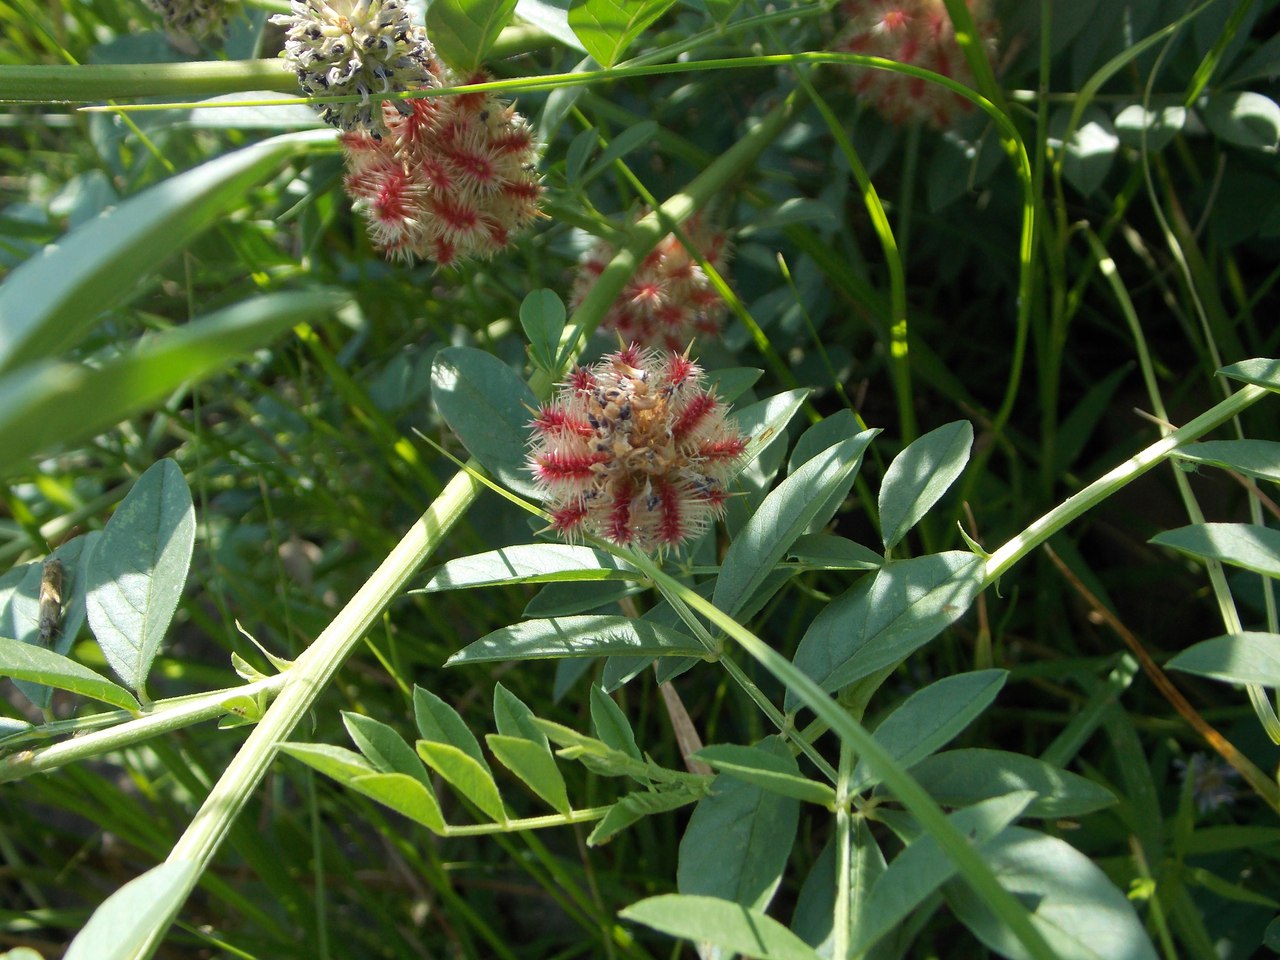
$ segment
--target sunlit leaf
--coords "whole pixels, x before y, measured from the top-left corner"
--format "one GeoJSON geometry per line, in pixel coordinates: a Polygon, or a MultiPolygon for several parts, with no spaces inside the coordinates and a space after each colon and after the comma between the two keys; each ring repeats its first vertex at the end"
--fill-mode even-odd
{"type": "Polygon", "coordinates": [[[675,937],[717,945],[727,952],[774,960],[818,960],[818,954],[780,923],[761,911],[714,896],[666,894],[640,901],[620,911],[619,916],[623,919],[642,924],[675,937]]]}
{"type": "Polygon", "coordinates": [[[1209,677],[1226,682],[1280,687],[1280,634],[1260,632],[1242,632],[1237,634],[1222,636],[1198,643],[1178,654],[1167,662],[1167,668],[1209,677]]]}
{"type": "Polygon", "coordinates": [[[879,495],[879,508],[882,537],[886,550],[892,549],[941,497],[960,474],[968,460],[973,438],[972,425],[967,421],[959,421],[938,428],[920,437],[904,449],[891,463],[884,476],[879,495]]]}
{"type": "Polygon", "coordinates": [[[111,668],[134,690],[140,692],[181,598],[192,556],[195,532],[195,516],[191,496],[181,469],[173,460],[164,459],[151,466],[137,481],[108,522],[89,562],[87,608],[89,624],[111,668]]]}
{"type": "Polygon", "coordinates": [[[447,659],[446,666],[454,666],[469,663],[516,660],[621,655],[669,656],[701,656],[708,652],[695,638],[647,621],[608,615],[585,615],[527,621],[494,631],[468,645],[447,659]]]}
{"type": "Polygon", "coordinates": [[[159,864],[125,884],[101,903],[81,929],[63,955],[64,960],[134,960],[155,930],[167,924],[169,916],[178,909],[184,900],[195,876],[200,872],[200,865],[192,861],[176,860],[159,864]]]}
{"type": "Polygon", "coordinates": [[[517,0],[432,0],[426,10],[426,30],[436,51],[448,65],[465,74],[475,70],[485,63],[489,51],[515,10],[517,0]]]}
{"type": "Polygon", "coordinates": [[[611,67],[619,60],[622,54],[641,33],[673,4],[674,0],[572,0],[568,16],[569,24],[587,51],[602,66],[611,67]]]}

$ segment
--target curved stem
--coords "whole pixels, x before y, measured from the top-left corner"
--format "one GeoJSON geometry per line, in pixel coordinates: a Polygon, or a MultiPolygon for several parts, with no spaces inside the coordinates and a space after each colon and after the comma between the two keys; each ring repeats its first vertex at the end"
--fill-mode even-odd
{"type": "Polygon", "coordinates": [[[1196,439],[1230,419],[1270,393],[1264,388],[1249,384],[1212,408],[1138,453],[1049,511],[999,548],[985,560],[984,587],[991,584],[1034,549],[1070,523],[1126,485],[1164,460],[1177,448],[1196,439]]]}

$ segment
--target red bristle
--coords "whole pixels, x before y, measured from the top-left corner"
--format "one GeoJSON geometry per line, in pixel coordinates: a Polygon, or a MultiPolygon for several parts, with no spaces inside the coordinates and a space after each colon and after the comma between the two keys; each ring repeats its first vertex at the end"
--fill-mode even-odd
{"type": "Polygon", "coordinates": [[[584,504],[577,503],[566,506],[552,512],[552,527],[557,531],[563,533],[569,533],[575,530],[583,524],[587,516],[588,511],[584,504]]]}
{"type": "Polygon", "coordinates": [[[684,438],[698,426],[717,406],[717,401],[713,394],[703,393],[692,398],[672,427],[672,437],[678,441],[684,438]]]}
{"type": "Polygon", "coordinates": [[[668,546],[680,543],[687,536],[687,530],[683,520],[681,503],[676,490],[670,484],[664,484],[657,490],[660,501],[660,518],[657,531],[657,539],[668,546]]]}
{"type": "Polygon", "coordinates": [[[608,454],[602,453],[568,454],[557,452],[550,452],[535,457],[534,473],[540,479],[548,482],[562,480],[583,479],[592,476],[592,465],[608,460],[608,454]]]}
{"type": "Polygon", "coordinates": [[[699,447],[698,456],[705,460],[714,461],[733,460],[741,456],[746,447],[746,441],[740,437],[729,437],[716,440],[707,441],[699,447]]]}
{"type": "Polygon", "coordinates": [[[614,495],[613,504],[610,510],[607,522],[607,535],[609,539],[618,544],[626,544],[632,542],[635,532],[631,524],[631,493],[629,485],[623,484],[614,495]]]}

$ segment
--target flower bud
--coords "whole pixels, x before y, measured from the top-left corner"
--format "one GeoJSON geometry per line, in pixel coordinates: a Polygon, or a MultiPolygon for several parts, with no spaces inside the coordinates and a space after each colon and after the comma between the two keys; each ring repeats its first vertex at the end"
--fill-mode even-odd
{"type": "Polygon", "coordinates": [[[704,386],[701,368],[684,355],[642,348],[633,344],[592,366],[575,370],[533,420],[528,464],[552,516],[552,528],[571,540],[586,533],[649,553],[673,548],[703,532],[711,521],[723,513],[728,483],[741,464],[746,444],[718,397],[704,386]]]}

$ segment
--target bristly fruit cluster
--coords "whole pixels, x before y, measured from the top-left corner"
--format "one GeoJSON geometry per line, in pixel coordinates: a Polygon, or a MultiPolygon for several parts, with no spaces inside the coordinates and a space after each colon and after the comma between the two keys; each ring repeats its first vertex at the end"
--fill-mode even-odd
{"type": "Polygon", "coordinates": [[[528,463],[551,513],[553,529],[572,540],[586,533],[649,553],[673,548],[703,532],[711,521],[723,513],[728,482],[740,466],[747,445],[717,396],[703,385],[702,369],[684,355],[642,348],[633,344],[590,367],[579,368],[561,385],[555,398],[541,409],[533,423],[528,463]]]}
{"type": "MultiPolygon", "coordinates": [[[[675,235],[669,233],[647,256],[602,319],[601,331],[616,331],[625,342],[682,351],[699,335],[714,336],[719,333],[726,310],[725,302],[713,286],[705,271],[675,235]]],[[[726,234],[706,226],[698,216],[685,224],[684,233],[702,257],[723,276],[731,253],[726,234]]],[[[580,258],[570,304],[576,308],[588,294],[616,252],[610,244],[601,239],[580,258]]]]}
{"type": "MultiPolygon", "coordinates": [[[[488,92],[405,100],[406,114],[387,106],[383,112],[386,134],[379,139],[367,133],[351,133],[342,137],[349,167],[344,186],[365,216],[375,245],[389,257],[410,261],[416,257],[447,266],[472,258],[489,259],[508,245],[515,235],[537,217],[542,190],[536,164],[537,148],[531,128],[515,108],[488,92]]],[[[436,64],[440,83],[456,83],[445,67],[436,64]]],[[[491,78],[479,72],[465,82],[478,84],[491,78]]]]}
{"type": "MultiPolygon", "coordinates": [[[[973,76],[955,38],[954,26],[942,0],[845,0],[840,10],[848,20],[832,44],[835,50],[874,56],[930,70],[972,87],[973,76]]],[[[969,101],[932,82],[880,69],[851,68],[855,91],[869,101],[890,123],[903,124],[920,121],[938,129],[946,129],[972,107],[969,101]]],[[[990,11],[988,0],[966,0],[979,36],[989,55],[994,52],[997,23],[990,11]]]]}
{"type": "Polygon", "coordinates": [[[221,35],[234,8],[234,0],[144,0],[146,6],[162,17],[166,32],[176,37],[184,37],[200,40],[221,35]]]}
{"type": "MultiPolygon", "coordinates": [[[[360,96],[360,102],[322,104],[318,108],[323,120],[345,131],[366,130],[378,137],[384,130],[382,107],[369,99],[371,95],[391,93],[431,84],[434,53],[423,28],[413,23],[403,0],[291,0],[291,13],[272,16],[271,22],[286,27],[285,58],[297,73],[301,88],[307,96],[360,96]]],[[[402,111],[408,109],[401,100],[395,103],[402,111]]]]}

